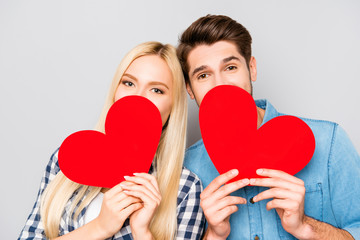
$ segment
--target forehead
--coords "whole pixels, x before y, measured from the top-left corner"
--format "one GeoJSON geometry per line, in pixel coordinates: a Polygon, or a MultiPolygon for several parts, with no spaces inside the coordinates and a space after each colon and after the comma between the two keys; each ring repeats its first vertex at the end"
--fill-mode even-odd
{"type": "Polygon", "coordinates": [[[228,57],[233,56],[238,57],[243,63],[246,60],[239,53],[235,44],[231,42],[227,41],[219,41],[211,45],[203,44],[197,46],[193,49],[190,52],[187,59],[190,72],[193,69],[202,65],[211,65],[220,63],[224,59],[228,57]]]}
{"type": "Polygon", "coordinates": [[[171,81],[172,79],[172,74],[167,62],[157,55],[146,55],[135,59],[129,66],[125,72],[130,74],[138,78],[146,80],[152,80],[161,81],[159,80],[167,81],[171,81]]]}
{"type": "Polygon", "coordinates": [[[155,69],[156,70],[162,68],[168,68],[168,66],[166,62],[160,57],[157,55],[146,55],[137,58],[131,62],[126,71],[126,72],[129,71],[136,69],[138,71],[137,67],[138,68],[140,67],[147,68],[153,68],[155,69]],[[159,66],[155,68],[154,67],[154,66],[159,66]]]}

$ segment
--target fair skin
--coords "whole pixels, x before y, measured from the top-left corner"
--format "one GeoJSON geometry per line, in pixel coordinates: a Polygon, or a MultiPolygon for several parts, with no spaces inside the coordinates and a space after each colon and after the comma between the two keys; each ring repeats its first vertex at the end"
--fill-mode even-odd
{"type": "MultiPolygon", "coordinates": [[[[237,211],[237,204],[246,204],[246,199],[228,195],[231,193],[249,184],[256,186],[269,187],[269,190],[260,193],[252,199],[256,202],[267,199],[273,199],[267,203],[267,210],[275,209],[280,217],[283,228],[298,239],[353,239],[351,235],[346,231],[334,227],[328,224],[312,219],[304,214],[304,204],[305,192],[304,181],[279,170],[263,169],[258,169],[257,174],[266,178],[243,179],[227,184],[226,183],[238,174],[238,170],[234,169],[215,178],[204,190],[201,195],[201,205],[208,223],[208,227],[205,234],[204,239],[226,239],[229,235],[231,230],[229,220],[231,214],[237,211]]],[[[241,88],[252,94],[252,88],[251,83],[255,81],[257,76],[256,61],[254,57],[251,57],[248,68],[244,58],[237,50],[236,45],[231,42],[225,41],[220,41],[210,45],[201,44],[195,47],[189,54],[187,60],[189,68],[189,76],[190,84],[187,84],[187,90],[191,98],[196,100],[199,106],[207,92],[213,88],[220,85],[233,85],[241,88]]],[[[258,119],[257,126],[260,127],[265,113],[263,109],[257,108],[258,119]]]]}
{"type": "MultiPolygon", "coordinates": [[[[161,196],[157,181],[155,177],[147,173],[134,173],[134,176],[124,176],[125,180],[111,189],[104,188],[101,190],[104,194],[101,210],[98,217],[81,227],[63,236],[56,238],[60,240],[71,239],[92,239],[97,240],[109,238],[118,232],[122,227],[126,219],[130,217],[130,226],[134,239],[153,239],[149,226],[152,218],[161,201],[161,196]]],[[[121,79],[113,100],[117,101],[125,96],[136,95],[144,97],[150,100],[159,109],[163,126],[166,122],[170,114],[172,106],[172,85],[173,79],[171,71],[165,61],[158,56],[154,55],[148,55],[137,58],[133,61],[125,72],[121,79]]]]}

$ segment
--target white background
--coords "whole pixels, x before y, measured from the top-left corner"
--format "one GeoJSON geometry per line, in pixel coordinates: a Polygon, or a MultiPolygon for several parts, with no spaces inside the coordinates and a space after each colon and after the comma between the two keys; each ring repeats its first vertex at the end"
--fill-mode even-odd
{"type": "MultiPolygon", "coordinates": [[[[104,1],[84,0],[79,1],[69,0],[54,1],[44,0],[21,1],[17,0],[0,0],[0,117],[1,124],[0,141],[0,180],[1,184],[0,209],[0,239],[15,239],[19,234],[34,203],[43,171],[52,153],[68,135],[76,131],[93,128],[100,113],[110,83],[117,66],[126,52],[141,42],[155,40],[176,45],[178,36],[196,19],[209,13],[229,15],[247,27],[253,38],[253,52],[258,64],[258,79],[254,86],[254,98],[267,98],[281,112],[305,117],[335,121],[342,125],[349,135],[358,151],[360,150],[360,116],[358,112],[360,79],[360,27],[360,3],[354,0],[336,1],[271,1],[267,0],[251,1],[211,1],[207,0],[187,1],[131,1],[109,0],[104,1]]],[[[188,146],[200,138],[197,122],[197,106],[191,101],[190,108],[188,146]]]]}

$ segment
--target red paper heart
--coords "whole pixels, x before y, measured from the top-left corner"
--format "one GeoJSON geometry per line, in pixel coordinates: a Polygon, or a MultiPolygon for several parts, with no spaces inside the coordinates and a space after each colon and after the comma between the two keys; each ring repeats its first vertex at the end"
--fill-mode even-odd
{"type": "Polygon", "coordinates": [[[297,173],[306,166],[311,159],[315,149],[315,139],[311,130],[305,122],[298,118],[293,116],[280,116],[272,119],[263,125],[261,128],[257,129],[257,111],[255,103],[251,95],[244,90],[238,87],[227,85],[222,85],[214,88],[206,94],[201,104],[199,112],[200,129],[205,147],[211,159],[219,173],[221,174],[235,168],[239,170],[239,174],[233,181],[244,178],[254,178],[259,177],[256,173],[256,169],[263,168],[281,170],[292,175],[297,173]]]}
{"type": "Polygon", "coordinates": [[[86,185],[110,188],[124,180],[122,176],[131,175],[136,172],[148,172],[155,154],[160,138],[162,127],[161,117],[158,109],[153,103],[144,97],[136,96],[127,96],[114,103],[108,112],[105,124],[105,130],[106,134],[96,131],[88,130],[76,132],[67,137],[62,144],[59,150],[59,165],[62,172],[70,179],[75,182],[86,185]]]}

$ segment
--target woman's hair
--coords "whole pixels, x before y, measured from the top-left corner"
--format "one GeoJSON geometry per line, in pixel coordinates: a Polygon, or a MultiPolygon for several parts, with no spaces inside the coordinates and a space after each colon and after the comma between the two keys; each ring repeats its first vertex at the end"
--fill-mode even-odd
{"type": "MultiPolygon", "coordinates": [[[[105,131],[104,125],[107,113],[114,101],[115,93],[117,88],[124,73],[132,62],[139,57],[147,55],[156,55],[163,59],[167,64],[172,72],[173,82],[173,104],[166,128],[162,132],[159,144],[154,159],[155,173],[159,186],[162,197],[162,200],[150,224],[150,230],[156,239],[171,239],[175,237],[177,228],[177,197],[184,155],[186,137],[187,115],[187,99],[183,76],[181,67],[176,55],[176,51],[174,47],[168,44],[164,45],[158,42],[147,42],[137,46],[128,53],[123,59],[118,67],[114,77],[104,106],[98,122],[95,129],[104,133],[105,131]]],[[[78,184],[70,180],[60,171],[49,184],[42,195],[41,206],[40,205],[41,216],[45,229],[46,236],[50,238],[58,237],[59,231],[59,227],[61,218],[68,201],[76,191],[77,193],[70,207],[73,219],[77,218],[82,210],[91,202],[100,191],[101,187],[95,187],[78,184]],[[81,204],[78,203],[82,200],[81,204]]]]}

